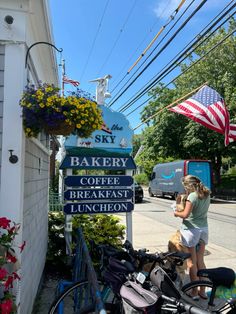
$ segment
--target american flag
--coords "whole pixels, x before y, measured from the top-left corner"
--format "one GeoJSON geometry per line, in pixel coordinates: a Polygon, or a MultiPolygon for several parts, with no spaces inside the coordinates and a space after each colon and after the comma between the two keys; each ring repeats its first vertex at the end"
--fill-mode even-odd
{"type": "Polygon", "coordinates": [[[63,83],[67,84],[71,84],[76,87],[79,86],[80,83],[78,81],[67,78],[64,74],[63,79],[63,83]]]}
{"type": "Polygon", "coordinates": [[[188,99],[177,105],[169,109],[174,112],[184,115],[189,118],[197,122],[210,129],[225,135],[225,145],[228,146],[229,142],[236,141],[236,124],[229,124],[229,114],[225,105],[224,100],[218,92],[211,88],[205,85],[196,93],[188,99]]]}

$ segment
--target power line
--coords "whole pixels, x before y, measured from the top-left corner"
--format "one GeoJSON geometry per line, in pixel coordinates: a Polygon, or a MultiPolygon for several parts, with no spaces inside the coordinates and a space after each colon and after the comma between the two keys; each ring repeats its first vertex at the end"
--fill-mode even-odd
{"type": "MultiPolygon", "coordinates": [[[[178,78],[188,71],[199,62],[215,49],[219,46],[226,40],[234,33],[236,32],[236,28],[233,30],[221,40],[210,49],[200,58],[196,61],[192,63],[189,67],[176,77],[163,87],[163,89],[165,88],[172,83],[178,78]]],[[[159,113],[159,111],[155,114],[149,117],[148,118],[133,129],[134,130],[138,129],[139,127],[148,121],[155,116],[155,115],[159,113]]],[[[153,98],[154,96],[150,97],[153,98]]]]}
{"type": "Polygon", "coordinates": [[[133,68],[134,68],[141,59],[151,47],[160,35],[169,24],[174,18],[176,14],[177,14],[179,10],[186,0],[181,0],[180,4],[178,6],[175,10],[170,16],[165,25],[163,25],[159,31],[152,40],[142,53],[130,68],[129,68],[127,73],[129,74],[133,68]]]}
{"type": "Polygon", "coordinates": [[[86,69],[92,53],[98,36],[98,34],[101,28],[104,16],[108,6],[110,0],[107,0],[106,4],[103,11],[102,16],[99,23],[95,36],[93,40],[93,42],[88,55],[85,65],[82,71],[81,77],[80,78],[80,82],[81,82],[86,69]]]}
{"type": "Polygon", "coordinates": [[[109,107],[115,103],[127,90],[128,88],[134,84],[134,83],[154,61],[160,54],[171,42],[177,35],[185,26],[190,20],[200,9],[206,2],[208,0],[203,0],[198,6],[192,13],[182,24],[177,30],[158,52],[141,71],[133,80],[124,90],[119,96],[118,95],[109,106],[109,107]]]}
{"type": "Polygon", "coordinates": [[[134,0],[134,3],[129,12],[124,23],[123,24],[115,41],[114,42],[114,43],[111,49],[106,58],[106,59],[100,68],[98,72],[98,76],[99,74],[99,72],[100,74],[103,68],[106,64],[111,56],[121,36],[128,21],[133,11],[136,4],[136,1],[138,0],[134,0]]]}
{"type": "MultiPolygon", "coordinates": [[[[178,22],[180,20],[190,7],[195,1],[196,0],[192,0],[192,1],[187,7],[184,11],[176,21],[166,34],[159,42],[149,55],[146,58],[138,68],[126,82],[119,90],[115,95],[114,97],[116,97],[122,90],[125,86],[134,76],[142,66],[148,59],[162,42],[168,35],[170,32],[175,26],[178,22]]],[[[122,82],[129,74],[128,71],[125,76],[119,81],[113,90],[114,91],[122,82]]],[[[110,104],[111,103],[107,104],[110,105],[110,104]]]]}
{"type": "MultiPolygon", "coordinates": [[[[145,35],[145,36],[132,53],[128,60],[122,68],[122,69],[117,76],[117,77],[121,76],[121,75],[127,67],[128,65],[131,61],[133,57],[145,41],[147,37],[147,35],[145,35]]],[[[165,7],[163,9],[161,13],[158,17],[161,18],[166,10],[167,6],[168,7],[171,0],[168,0],[165,7]]],[[[111,93],[115,90],[120,83],[124,80],[126,76],[125,76],[111,89],[111,93]]],[[[150,33],[154,30],[153,29],[157,23],[157,19],[152,25],[148,33],[150,33]]],[[[118,79],[115,79],[113,82],[113,86],[115,83],[118,79]]]]}
{"type": "MultiPolygon", "coordinates": [[[[198,47],[205,41],[210,38],[212,35],[236,13],[234,12],[229,16],[207,37],[202,40],[203,37],[207,35],[218,22],[222,20],[236,5],[235,3],[233,6],[232,6],[213,23],[203,34],[201,34],[206,28],[209,25],[225,10],[225,8],[194,38],[198,39],[194,41],[194,39],[187,45],[184,47],[188,47],[186,50],[182,49],[164,68],[160,71],[142,88],[141,92],[137,95],[133,98],[131,97],[132,100],[127,103],[120,108],[120,112],[124,112],[126,110],[134,104],[134,102],[140,98],[147,92],[156,84],[159,82],[178,66],[179,66],[181,62],[185,59],[198,47]],[[196,46],[197,42],[199,44],[196,46]]],[[[140,107],[138,105],[137,109],[140,107]]],[[[135,111],[134,109],[132,112],[135,111]]]]}

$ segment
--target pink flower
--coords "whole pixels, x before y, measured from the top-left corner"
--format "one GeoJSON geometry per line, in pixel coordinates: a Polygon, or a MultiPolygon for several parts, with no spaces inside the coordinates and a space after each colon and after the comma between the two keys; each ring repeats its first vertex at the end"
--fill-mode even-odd
{"type": "Polygon", "coordinates": [[[13,306],[13,304],[12,300],[8,299],[1,302],[3,303],[0,303],[0,307],[1,311],[0,312],[3,314],[10,314],[13,306]]]}
{"type": "Polygon", "coordinates": [[[0,280],[2,280],[7,276],[8,272],[7,273],[6,269],[2,268],[0,268],[0,280]]]}
{"type": "Polygon", "coordinates": [[[12,273],[15,281],[17,278],[19,281],[20,279],[19,275],[15,272],[12,273]]]}
{"type": "Polygon", "coordinates": [[[10,220],[5,217],[1,217],[0,220],[0,227],[4,229],[6,229],[10,227],[10,224],[11,220],[10,220]]]}
{"type": "Polygon", "coordinates": [[[8,276],[8,277],[4,285],[6,291],[7,290],[10,288],[13,288],[13,283],[14,279],[13,276],[8,276]]]}
{"type": "Polygon", "coordinates": [[[11,263],[16,263],[17,262],[17,258],[9,253],[8,251],[7,253],[7,261],[11,263]]]}
{"type": "Polygon", "coordinates": [[[21,246],[19,246],[20,250],[20,253],[23,251],[26,244],[26,242],[25,240],[21,246]]]}

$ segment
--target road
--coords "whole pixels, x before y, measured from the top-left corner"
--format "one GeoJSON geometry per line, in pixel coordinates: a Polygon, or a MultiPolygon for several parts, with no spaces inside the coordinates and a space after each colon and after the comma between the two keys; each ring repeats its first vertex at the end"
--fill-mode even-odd
{"type": "MultiPolygon", "coordinates": [[[[236,203],[225,203],[211,203],[208,214],[209,232],[209,240],[210,242],[223,247],[232,251],[236,252],[236,203]]],[[[141,204],[135,204],[135,211],[139,212],[148,217],[152,219],[177,229],[181,226],[181,220],[175,217],[170,206],[173,202],[173,200],[154,197],[152,198],[146,196],[141,204]]]]}

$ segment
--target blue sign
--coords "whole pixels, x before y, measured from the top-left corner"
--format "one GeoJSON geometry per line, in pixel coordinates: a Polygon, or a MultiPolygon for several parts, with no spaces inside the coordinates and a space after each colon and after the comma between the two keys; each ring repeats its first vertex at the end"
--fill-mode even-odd
{"type": "Polygon", "coordinates": [[[72,156],[66,155],[60,166],[60,169],[70,168],[79,169],[102,169],[119,170],[136,169],[136,166],[132,157],[119,157],[121,156],[114,157],[108,156],[104,157],[84,156],[72,156]]]}
{"type": "Polygon", "coordinates": [[[74,214],[95,214],[104,213],[108,214],[113,213],[129,212],[133,210],[135,205],[131,202],[105,202],[101,203],[95,202],[93,203],[67,203],[64,207],[64,213],[73,215],[74,214]]]}
{"type": "Polygon", "coordinates": [[[102,105],[98,107],[102,110],[103,122],[104,120],[101,130],[93,132],[92,136],[88,138],[80,138],[74,135],[69,136],[64,143],[66,150],[77,147],[78,151],[82,147],[93,148],[97,148],[101,149],[105,151],[109,151],[122,153],[126,153],[130,154],[132,150],[132,142],[133,132],[125,115],[119,112],[116,112],[105,106],[102,105]]]}
{"type": "Polygon", "coordinates": [[[81,186],[85,187],[94,186],[110,186],[108,187],[115,186],[131,186],[133,183],[133,178],[130,176],[124,176],[126,175],[120,176],[112,175],[110,175],[106,176],[66,176],[64,182],[66,186],[81,186]]]}
{"type": "Polygon", "coordinates": [[[124,200],[131,199],[133,196],[133,190],[131,189],[104,189],[92,188],[90,189],[81,189],[73,190],[75,189],[70,189],[64,192],[64,198],[67,200],[120,200],[124,200]]]}

